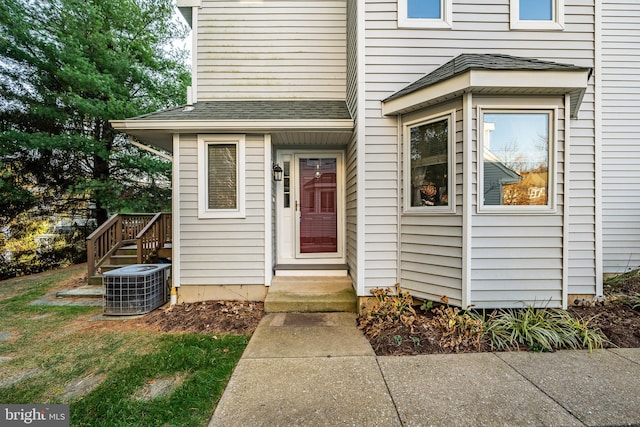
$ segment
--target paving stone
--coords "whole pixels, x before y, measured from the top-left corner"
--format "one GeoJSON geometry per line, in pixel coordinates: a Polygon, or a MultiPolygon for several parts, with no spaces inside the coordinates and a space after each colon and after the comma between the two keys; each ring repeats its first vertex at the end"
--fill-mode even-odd
{"type": "Polygon", "coordinates": [[[39,369],[36,368],[32,369],[19,371],[8,377],[0,379],[0,388],[7,388],[19,382],[23,381],[36,375],[42,371],[39,369]]]}
{"type": "Polygon", "coordinates": [[[165,396],[169,394],[184,382],[184,375],[177,375],[172,377],[168,377],[158,378],[148,382],[144,387],[136,392],[133,396],[134,400],[143,401],[149,401],[159,397],[165,396]]]}
{"type": "Polygon", "coordinates": [[[101,374],[95,375],[92,374],[85,377],[75,379],[65,386],[63,391],[62,400],[66,401],[74,399],[78,397],[83,396],[89,393],[99,385],[104,380],[105,376],[101,374]]]}

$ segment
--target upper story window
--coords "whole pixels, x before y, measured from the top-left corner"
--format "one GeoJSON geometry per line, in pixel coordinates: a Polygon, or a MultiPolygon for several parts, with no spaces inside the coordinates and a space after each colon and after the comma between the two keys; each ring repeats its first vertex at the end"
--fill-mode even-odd
{"type": "Polygon", "coordinates": [[[245,217],[244,204],[244,135],[199,135],[198,140],[198,209],[200,218],[241,218],[245,217]]]}
{"type": "Polygon", "coordinates": [[[398,26],[405,28],[452,28],[452,0],[398,0],[398,26]]]}
{"type": "Polygon", "coordinates": [[[534,110],[508,110],[480,109],[481,122],[478,154],[479,176],[479,210],[496,212],[539,211],[552,212],[554,208],[555,168],[555,110],[548,109],[534,110]]]}
{"type": "Polygon", "coordinates": [[[564,0],[511,0],[510,7],[510,23],[511,29],[550,30],[559,30],[564,29],[564,0]]]}
{"type": "Polygon", "coordinates": [[[455,122],[453,111],[449,113],[405,124],[404,129],[405,137],[404,150],[405,154],[404,161],[405,166],[404,187],[405,212],[439,213],[446,212],[453,212],[455,201],[453,176],[455,172],[454,165],[453,127],[455,122]]]}

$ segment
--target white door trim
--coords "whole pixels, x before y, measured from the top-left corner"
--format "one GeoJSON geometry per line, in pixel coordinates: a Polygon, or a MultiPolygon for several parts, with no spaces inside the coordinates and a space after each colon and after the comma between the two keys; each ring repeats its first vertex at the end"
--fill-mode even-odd
{"type": "Polygon", "coordinates": [[[346,240],[345,235],[346,226],[345,221],[345,175],[344,152],[339,150],[293,150],[278,150],[276,157],[278,163],[284,170],[285,162],[289,161],[290,181],[290,199],[289,208],[284,207],[285,197],[284,191],[286,176],[282,181],[277,183],[276,194],[276,206],[274,210],[276,219],[277,264],[342,264],[346,262],[345,255],[346,240]],[[338,249],[336,253],[300,254],[299,247],[299,227],[300,215],[296,208],[300,196],[298,163],[300,158],[314,158],[336,157],[337,210],[338,214],[337,221],[338,249]]]}

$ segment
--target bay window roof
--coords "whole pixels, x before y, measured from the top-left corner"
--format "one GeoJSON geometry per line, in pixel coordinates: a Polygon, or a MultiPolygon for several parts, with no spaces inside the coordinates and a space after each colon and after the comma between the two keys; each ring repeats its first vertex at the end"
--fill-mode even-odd
{"type": "Polygon", "coordinates": [[[528,58],[497,54],[461,54],[430,73],[391,95],[382,101],[382,111],[384,115],[394,115],[403,114],[446,101],[468,92],[484,94],[513,95],[571,95],[571,117],[575,118],[585,92],[592,70],[587,67],[528,58]]]}

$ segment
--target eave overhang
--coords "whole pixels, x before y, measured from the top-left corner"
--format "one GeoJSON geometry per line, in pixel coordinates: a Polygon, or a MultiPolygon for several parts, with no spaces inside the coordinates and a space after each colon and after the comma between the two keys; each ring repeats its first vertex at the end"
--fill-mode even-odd
{"type": "Polygon", "coordinates": [[[262,134],[271,134],[276,136],[275,144],[277,144],[279,135],[289,135],[293,133],[304,134],[307,141],[310,134],[317,134],[318,144],[324,144],[327,134],[333,136],[335,145],[345,145],[353,132],[354,123],[352,119],[342,120],[324,120],[304,121],[284,120],[262,121],[229,120],[225,121],[210,121],[206,120],[190,121],[162,120],[115,120],[110,122],[115,129],[126,133],[146,143],[163,149],[169,152],[173,151],[172,142],[174,134],[198,134],[209,133],[221,134],[225,133],[262,134]]]}
{"type": "Polygon", "coordinates": [[[192,28],[192,8],[197,7],[201,7],[201,0],[177,0],[176,5],[178,9],[183,16],[187,24],[192,28]]]}
{"type": "Polygon", "coordinates": [[[467,93],[494,95],[525,95],[538,96],[571,95],[570,113],[572,118],[576,117],[581,103],[584,96],[591,73],[591,68],[573,67],[564,69],[501,69],[469,68],[463,72],[442,78],[431,84],[421,85],[417,82],[410,85],[382,101],[382,113],[387,116],[404,114],[447,101],[467,93]]]}
{"type": "Polygon", "coordinates": [[[204,101],[189,105],[159,111],[128,119],[110,121],[113,127],[134,137],[145,143],[172,152],[173,134],[201,134],[205,133],[218,134],[228,133],[259,134],[271,134],[273,145],[329,145],[342,146],[348,143],[353,134],[354,122],[344,101],[335,100],[221,100],[219,101],[204,101]]]}

